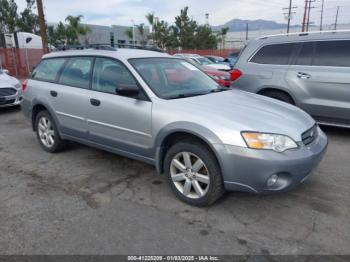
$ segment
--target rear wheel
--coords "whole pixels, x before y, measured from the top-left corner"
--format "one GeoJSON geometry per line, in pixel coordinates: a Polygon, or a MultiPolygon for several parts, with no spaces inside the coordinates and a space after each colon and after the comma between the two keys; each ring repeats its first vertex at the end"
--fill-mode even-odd
{"type": "Polygon", "coordinates": [[[165,169],[169,184],[176,196],[181,200],[189,204],[197,206],[206,206],[212,204],[223,195],[224,191],[223,183],[220,169],[216,159],[212,152],[205,146],[195,141],[187,141],[174,144],[167,153],[165,159],[165,169]]]}
{"type": "Polygon", "coordinates": [[[265,96],[279,100],[290,104],[295,105],[295,104],[292,98],[287,94],[283,92],[276,90],[269,90],[271,91],[266,91],[262,93],[261,94],[265,96]]]}
{"type": "Polygon", "coordinates": [[[61,139],[58,133],[56,125],[51,116],[47,111],[40,111],[36,117],[35,126],[35,128],[38,140],[41,145],[45,151],[52,153],[54,153],[60,151],[65,147],[66,143],[65,141],[61,139]]]}

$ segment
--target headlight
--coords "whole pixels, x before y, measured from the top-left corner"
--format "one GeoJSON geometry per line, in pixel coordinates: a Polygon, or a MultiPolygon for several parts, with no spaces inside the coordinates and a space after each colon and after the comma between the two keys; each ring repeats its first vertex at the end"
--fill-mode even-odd
{"type": "Polygon", "coordinates": [[[21,89],[21,85],[22,84],[18,83],[16,84],[15,85],[16,90],[17,89],[21,89]]]}
{"type": "Polygon", "coordinates": [[[294,140],[289,137],[284,135],[274,134],[263,133],[251,132],[242,132],[242,135],[246,143],[249,148],[258,149],[264,149],[273,150],[277,152],[282,152],[289,149],[298,148],[298,146],[294,140]]]}

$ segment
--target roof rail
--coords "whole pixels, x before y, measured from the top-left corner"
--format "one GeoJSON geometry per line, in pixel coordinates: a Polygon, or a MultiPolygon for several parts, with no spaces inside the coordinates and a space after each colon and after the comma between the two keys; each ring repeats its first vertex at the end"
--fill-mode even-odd
{"type": "Polygon", "coordinates": [[[270,37],[283,36],[297,36],[297,35],[301,36],[305,36],[313,34],[318,34],[335,33],[350,33],[350,29],[346,29],[344,30],[334,30],[318,31],[300,32],[286,33],[282,34],[278,34],[262,36],[257,38],[257,40],[262,39],[266,39],[270,37]]]}
{"type": "Polygon", "coordinates": [[[91,49],[104,50],[115,51],[119,48],[123,48],[140,49],[159,52],[163,52],[165,51],[155,46],[144,46],[128,44],[117,44],[113,46],[110,44],[89,44],[87,45],[63,45],[58,47],[53,51],[56,51],[77,50],[91,49]]]}

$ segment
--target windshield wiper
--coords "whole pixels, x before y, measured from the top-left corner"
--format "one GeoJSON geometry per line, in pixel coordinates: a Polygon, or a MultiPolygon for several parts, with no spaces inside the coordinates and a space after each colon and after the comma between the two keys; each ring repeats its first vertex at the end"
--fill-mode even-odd
{"type": "Polygon", "coordinates": [[[184,98],[196,96],[205,95],[209,93],[207,92],[202,93],[204,92],[200,93],[183,93],[168,97],[167,99],[175,99],[184,98]]]}
{"type": "Polygon", "coordinates": [[[225,91],[231,90],[233,88],[227,87],[219,87],[217,88],[212,90],[209,92],[213,93],[225,91]]]}

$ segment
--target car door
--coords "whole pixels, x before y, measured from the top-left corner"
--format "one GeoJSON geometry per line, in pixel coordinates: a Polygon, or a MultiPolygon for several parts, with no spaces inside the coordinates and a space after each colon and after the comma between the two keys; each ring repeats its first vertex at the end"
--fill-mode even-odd
{"type": "Polygon", "coordinates": [[[119,61],[112,59],[99,57],[95,59],[91,90],[88,100],[90,104],[87,111],[88,115],[88,127],[91,140],[99,144],[122,151],[142,156],[147,155],[151,142],[151,120],[152,104],[141,91],[137,97],[124,96],[116,94],[116,89],[125,86],[138,86],[137,82],[128,69],[119,61]]]}
{"type": "Polygon", "coordinates": [[[333,40],[331,41],[323,41],[305,42],[300,47],[300,51],[293,65],[290,66],[287,76],[287,80],[291,88],[297,88],[299,93],[300,103],[300,107],[320,121],[328,122],[339,124],[350,124],[350,40],[333,40]]]}
{"type": "Polygon", "coordinates": [[[72,57],[67,59],[66,63],[62,70],[57,84],[50,85],[49,92],[49,96],[57,117],[61,126],[60,129],[63,134],[85,139],[88,135],[87,122],[87,111],[90,105],[88,101],[91,71],[94,57],[72,57]]]}

